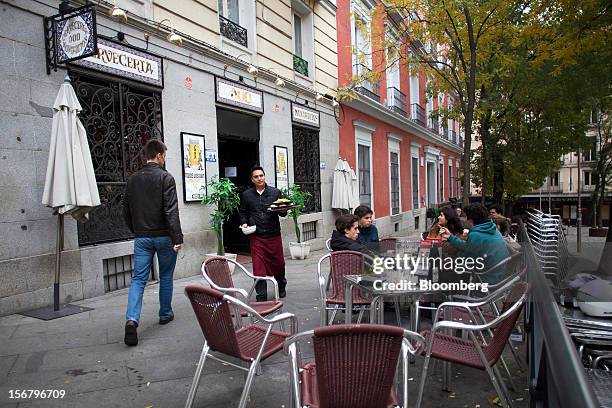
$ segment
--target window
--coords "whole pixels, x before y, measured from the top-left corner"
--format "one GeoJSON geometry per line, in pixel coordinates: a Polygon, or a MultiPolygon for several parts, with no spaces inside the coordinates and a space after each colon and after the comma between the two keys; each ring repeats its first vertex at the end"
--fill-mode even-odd
{"type": "Polygon", "coordinates": [[[294,182],[301,186],[302,191],[310,192],[311,196],[306,203],[304,213],[321,212],[321,192],[320,169],[319,132],[315,130],[293,126],[293,150],[294,172],[294,182]]]}
{"type": "Polygon", "coordinates": [[[399,163],[399,152],[390,152],[390,170],[391,192],[391,215],[400,214],[400,186],[399,163]]]}
{"type": "Polygon", "coordinates": [[[596,151],[597,149],[595,137],[590,143],[590,149],[586,149],[584,152],[582,159],[585,161],[591,161],[596,160],[596,151]]]}
{"type": "Polygon", "coordinates": [[[317,235],[317,221],[313,221],[309,222],[306,222],[302,224],[302,237],[303,241],[307,241],[309,240],[316,239],[317,235]]]}
{"type": "Polygon", "coordinates": [[[412,189],[413,209],[417,209],[420,207],[419,204],[419,157],[412,157],[412,189]]]}
{"type": "Polygon", "coordinates": [[[314,61],[314,34],[313,15],[312,10],[307,7],[301,0],[293,0],[291,3],[293,14],[293,68],[295,72],[312,79],[314,71],[313,65],[314,61]]]}
{"type": "Polygon", "coordinates": [[[242,0],[218,0],[219,24],[220,33],[223,38],[222,45],[223,50],[233,55],[237,55],[236,53],[244,51],[241,47],[236,47],[236,45],[246,48],[254,49],[256,40],[255,29],[256,22],[255,19],[255,2],[242,0]]]}
{"type": "Polygon", "coordinates": [[[239,11],[239,0],[218,0],[218,4],[219,14],[229,20],[236,24],[240,24],[239,11]]]}
{"type": "Polygon", "coordinates": [[[143,166],[142,152],[145,144],[152,139],[163,140],[162,109],[162,92],[125,81],[121,81],[70,71],[69,75],[82,108],[80,115],[87,135],[101,203],[90,212],[89,223],[77,223],[78,241],[80,246],[127,239],[133,237],[123,220],[123,208],[122,204],[127,178],[143,166]]]}
{"type": "Polygon", "coordinates": [[[358,144],[358,161],[359,195],[360,204],[372,207],[371,192],[371,165],[370,161],[371,147],[366,145],[358,144]]]}
{"type": "Polygon", "coordinates": [[[457,197],[461,197],[461,193],[460,178],[460,171],[458,166],[456,169],[456,181],[457,197]]]}
{"type": "Polygon", "coordinates": [[[300,16],[294,13],[294,54],[299,57],[302,57],[302,20],[300,16]]]}
{"type": "Polygon", "coordinates": [[[453,182],[452,169],[452,165],[449,165],[448,168],[449,186],[449,196],[452,197],[453,195],[453,182]]]}
{"type": "Polygon", "coordinates": [[[584,185],[587,186],[594,184],[594,180],[595,181],[590,171],[585,171],[584,174],[584,185]]]}
{"type": "Polygon", "coordinates": [[[559,186],[559,173],[557,172],[555,172],[551,175],[550,180],[550,186],[556,187],[559,186]]]}
{"type": "Polygon", "coordinates": [[[443,160],[441,160],[440,165],[439,173],[440,181],[439,179],[440,187],[440,201],[441,203],[444,202],[444,165],[443,160]]]}

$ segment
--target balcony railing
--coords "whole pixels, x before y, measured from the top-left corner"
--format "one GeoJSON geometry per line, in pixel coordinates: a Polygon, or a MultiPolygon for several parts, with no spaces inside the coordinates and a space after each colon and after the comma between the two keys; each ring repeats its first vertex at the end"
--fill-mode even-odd
{"type": "Polygon", "coordinates": [[[425,117],[425,109],[418,104],[414,103],[412,104],[411,105],[411,119],[420,125],[424,127],[426,126],[425,117]]]}
{"type": "Polygon", "coordinates": [[[438,118],[430,118],[429,121],[429,128],[432,132],[437,133],[439,133],[439,123],[437,119],[438,118]]]}
{"type": "Polygon", "coordinates": [[[592,184],[587,184],[581,183],[581,190],[585,192],[590,192],[594,191],[596,186],[592,184]]]}
{"type": "Polygon", "coordinates": [[[448,129],[448,139],[454,143],[458,143],[458,139],[456,131],[452,130],[453,129],[448,129]]]}
{"type": "Polygon", "coordinates": [[[399,114],[406,115],[406,95],[399,90],[395,87],[388,87],[387,92],[387,103],[389,108],[399,114]]]}
{"type": "Polygon", "coordinates": [[[370,98],[380,102],[379,87],[378,81],[373,83],[369,81],[371,70],[366,66],[362,64],[355,64],[353,67],[353,71],[358,77],[362,79],[359,85],[354,89],[358,92],[370,98]]]}
{"type": "Polygon", "coordinates": [[[232,21],[222,16],[219,16],[220,29],[221,35],[245,47],[248,47],[248,42],[247,29],[232,21]]]}
{"type": "Polygon", "coordinates": [[[307,61],[300,57],[296,55],[293,55],[293,70],[305,76],[309,75],[308,65],[308,61],[307,61]]]}

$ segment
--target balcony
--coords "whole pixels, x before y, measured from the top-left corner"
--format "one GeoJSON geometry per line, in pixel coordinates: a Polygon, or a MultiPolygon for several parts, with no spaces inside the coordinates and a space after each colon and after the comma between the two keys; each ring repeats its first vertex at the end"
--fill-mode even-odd
{"type": "Polygon", "coordinates": [[[232,21],[222,16],[219,16],[220,31],[222,36],[243,46],[244,47],[248,47],[248,42],[247,29],[232,21]]]}
{"type": "Polygon", "coordinates": [[[591,192],[595,191],[595,187],[597,187],[593,184],[587,184],[581,183],[581,191],[586,192],[591,192]]]}
{"type": "Polygon", "coordinates": [[[563,193],[563,182],[559,182],[558,185],[550,185],[548,181],[546,181],[546,183],[540,187],[532,190],[532,193],[545,195],[563,193]]]}
{"type": "Polygon", "coordinates": [[[412,104],[411,105],[411,119],[420,125],[424,127],[426,126],[425,117],[425,111],[423,107],[418,104],[414,103],[412,104]]]}
{"type": "Polygon", "coordinates": [[[379,90],[379,86],[378,81],[372,83],[370,80],[372,71],[366,66],[362,64],[355,64],[353,67],[353,73],[359,77],[361,81],[359,85],[355,89],[356,91],[374,100],[380,102],[379,90]]]}
{"type": "Polygon", "coordinates": [[[293,67],[294,71],[299,73],[305,76],[309,76],[308,62],[302,58],[296,55],[293,55],[293,67]]]}
{"type": "Polygon", "coordinates": [[[437,134],[439,133],[439,123],[437,119],[438,118],[430,118],[429,121],[429,129],[433,132],[437,134]]]}
{"type": "Polygon", "coordinates": [[[400,90],[395,87],[387,87],[387,104],[390,109],[402,115],[406,116],[406,95],[401,92],[400,90]]]}

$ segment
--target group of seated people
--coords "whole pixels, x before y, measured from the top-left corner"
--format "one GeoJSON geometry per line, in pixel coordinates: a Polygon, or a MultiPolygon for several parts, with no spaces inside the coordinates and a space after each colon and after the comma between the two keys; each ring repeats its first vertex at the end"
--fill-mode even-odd
{"type": "MultiPolygon", "coordinates": [[[[484,265],[484,271],[488,270],[521,248],[510,235],[510,222],[502,216],[497,207],[487,208],[481,204],[469,204],[463,212],[461,208],[443,207],[437,221],[428,232],[423,233],[423,238],[429,240],[436,240],[440,242],[441,246],[442,257],[464,257],[481,258],[484,265]]],[[[353,215],[342,215],[337,219],[335,224],[336,228],[332,234],[330,246],[333,251],[344,250],[350,250],[368,253],[377,253],[379,238],[376,226],[372,224],[373,211],[368,206],[359,206],[355,210],[353,215]]],[[[445,280],[456,280],[456,276],[446,276],[445,280]]],[[[500,276],[492,276],[487,279],[497,280],[500,276]]],[[[496,275],[501,275],[504,270],[500,270],[496,275]]]]}

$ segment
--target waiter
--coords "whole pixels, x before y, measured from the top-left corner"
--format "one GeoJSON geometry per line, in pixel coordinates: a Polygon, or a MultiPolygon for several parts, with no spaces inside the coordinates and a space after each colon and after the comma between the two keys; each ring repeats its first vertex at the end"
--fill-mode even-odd
{"type": "MultiPolygon", "coordinates": [[[[286,216],[287,212],[273,212],[267,210],[273,202],[280,198],[281,194],[280,190],[266,184],[264,171],[261,166],[257,165],[250,170],[251,181],[255,186],[243,192],[239,214],[242,228],[255,225],[257,230],[250,237],[250,246],[253,263],[253,272],[255,276],[273,276],[278,283],[279,295],[283,299],[286,295],[285,263],[283,253],[283,246],[280,229],[279,215],[286,216]]],[[[259,302],[267,300],[267,282],[262,280],[256,283],[256,300],[259,302]]]]}

